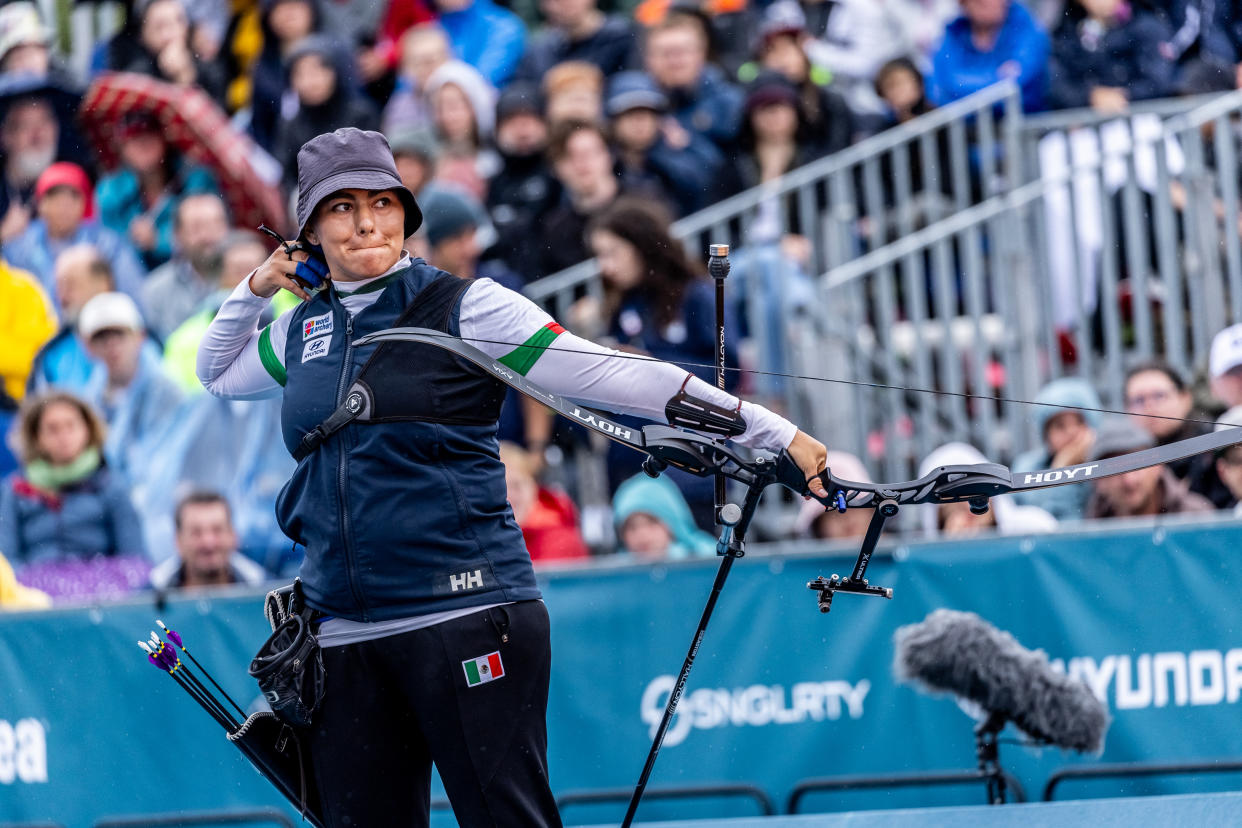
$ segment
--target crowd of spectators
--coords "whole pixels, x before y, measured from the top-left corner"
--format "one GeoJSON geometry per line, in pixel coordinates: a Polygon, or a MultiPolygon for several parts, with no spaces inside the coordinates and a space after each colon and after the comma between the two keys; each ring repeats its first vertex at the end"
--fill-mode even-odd
{"type": "MultiPolygon", "coordinates": [[[[1207,0],[857,0],[748,2],[540,0],[538,6],[482,0],[131,0],[119,32],[93,45],[82,77],[55,48],[66,41],[29,1],[0,3],[0,424],[10,436],[0,455],[0,549],[24,583],[60,596],[81,594],[79,564],[103,558],[94,594],[148,580],[158,588],[236,582],[289,573],[299,558],[274,525],[270,505],[292,465],[277,441],[278,403],[213,401],[193,377],[194,349],[224,296],[262,261],[271,245],[241,222],[223,170],[184,150],[159,110],[135,104],[100,133],[79,117],[85,88],[114,73],[134,73],[204,95],[223,112],[256,177],[286,205],[296,198],[296,151],[311,136],[346,125],[382,130],[427,219],[410,251],[464,278],[488,277],[515,289],[594,255],[602,271],[602,292],[571,307],[564,322],[578,332],[626,348],[696,365],[712,362],[714,309],[705,274],[669,235],[672,221],[1008,77],[1018,82],[1026,110],[1088,106],[1115,113],[1137,100],[1235,88],[1242,63],[1242,20],[1232,4],[1207,0]]],[[[1070,487],[1002,506],[983,517],[948,508],[927,513],[929,531],[1040,531],[1060,520],[1234,507],[1242,485],[1242,448],[1084,487],[1070,487]]],[[[1132,418],[1097,423],[1093,412],[1046,409],[1039,424],[1045,446],[1017,460],[1018,468],[1071,464],[1179,439],[1200,428],[1190,389],[1172,368],[1150,363],[1132,370],[1125,391],[1132,418]]],[[[511,396],[501,424],[513,506],[537,561],[588,556],[575,504],[544,480],[550,461],[574,444],[539,409],[511,396]]],[[[616,546],[643,560],[710,553],[710,489],[703,481],[634,479],[635,459],[619,453],[609,460],[616,546]]],[[[792,215],[756,221],[739,259],[739,279],[773,316],[810,299],[805,239],[812,216],[792,215]]],[[[1213,394],[1227,406],[1242,404],[1242,337],[1225,332],[1212,360],[1213,394]]],[[[811,511],[791,531],[823,538],[853,537],[864,530],[855,518],[811,511]]],[[[1099,408],[1089,384],[1064,379],[1045,388],[1043,403],[1099,408]]],[[[971,447],[951,444],[925,463],[982,461],[971,447]]],[[[0,595],[40,602],[0,564],[0,595]]],[[[833,465],[866,477],[859,459],[839,456],[833,465]]],[[[738,326],[730,323],[726,354],[735,362],[738,326]]],[[[297,300],[282,294],[271,312],[282,313],[297,300]]]]}

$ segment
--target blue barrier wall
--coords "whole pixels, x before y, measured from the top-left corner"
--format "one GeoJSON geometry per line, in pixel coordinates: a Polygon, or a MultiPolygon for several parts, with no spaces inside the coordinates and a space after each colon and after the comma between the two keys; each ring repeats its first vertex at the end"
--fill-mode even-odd
{"type": "MultiPolygon", "coordinates": [[[[652,781],[652,787],[728,781],[753,782],[782,804],[796,781],[814,776],[971,767],[974,760],[972,721],[950,700],[928,698],[891,680],[892,631],[940,606],[974,611],[1091,682],[1115,716],[1101,761],[1116,762],[1242,756],[1236,709],[1242,690],[1242,625],[1238,597],[1242,582],[1242,523],[1203,525],[1175,523],[1023,539],[989,538],[951,544],[902,546],[872,563],[871,581],[896,589],[893,601],[839,595],[829,616],[819,614],[806,581],[849,568],[846,559],[818,554],[751,555],[738,562],[726,587],[652,781]]],[[[158,611],[233,695],[251,701],[257,693],[243,670],[267,632],[257,594],[216,594],[208,598],[179,599],[157,610],[148,602],[0,617],[0,821],[50,819],[77,828],[105,815],[277,804],[278,798],[173,683],[147,664],[134,642],[146,636],[158,611]]],[[[540,573],[553,621],[553,680],[549,722],[553,782],[557,791],[632,786],[711,584],[715,561],[540,573]]],[[[983,790],[808,796],[805,810],[979,802],[983,790]]],[[[1051,770],[1079,759],[1048,748],[1039,753],[1005,743],[1001,760],[1036,797],[1051,770]]],[[[1184,792],[1192,783],[1178,778],[1066,785],[1061,797],[1184,792]]],[[[697,817],[752,813],[754,808],[734,801],[693,806],[697,817]]],[[[621,807],[573,809],[568,823],[620,819],[621,807]]],[[[687,806],[655,803],[642,811],[649,818],[687,816],[687,806]]]]}

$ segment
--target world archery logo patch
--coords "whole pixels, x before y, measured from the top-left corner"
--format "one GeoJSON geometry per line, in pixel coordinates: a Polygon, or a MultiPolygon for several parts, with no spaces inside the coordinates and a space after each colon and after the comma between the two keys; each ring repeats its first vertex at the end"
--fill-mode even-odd
{"type": "Polygon", "coordinates": [[[473,687],[502,678],[506,674],[501,660],[500,653],[497,651],[480,657],[462,662],[468,687],[473,687]]]}
{"type": "Polygon", "coordinates": [[[302,356],[302,363],[325,356],[329,350],[332,336],[318,338],[306,343],[302,356]]]}
{"type": "Polygon", "coordinates": [[[333,332],[333,317],[331,313],[330,313],[306,319],[303,324],[304,341],[308,340],[321,335],[333,332]]]}

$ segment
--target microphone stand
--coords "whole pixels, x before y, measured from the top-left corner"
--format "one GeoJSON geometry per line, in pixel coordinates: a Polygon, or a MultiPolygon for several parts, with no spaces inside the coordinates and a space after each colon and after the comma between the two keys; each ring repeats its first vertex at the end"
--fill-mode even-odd
{"type": "Polygon", "coordinates": [[[1006,804],[1006,783],[1004,773],[999,761],[999,735],[1006,724],[1006,719],[1001,713],[991,712],[988,718],[975,727],[976,747],[979,770],[984,776],[987,789],[988,805],[1006,804]]]}

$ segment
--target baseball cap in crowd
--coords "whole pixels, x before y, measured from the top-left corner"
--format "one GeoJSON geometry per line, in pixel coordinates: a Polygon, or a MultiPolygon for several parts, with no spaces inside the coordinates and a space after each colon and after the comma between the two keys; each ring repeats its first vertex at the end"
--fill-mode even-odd
{"type": "Polygon", "coordinates": [[[516,81],[509,84],[499,95],[496,106],[496,123],[497,127],[508,118],[520,114],[529,114],[542,117],[543,109],[542,96],[538,85],[529,81],[516,81]]]}
{"type": "Polygon", "coordinates": [[[798,100],[797,90],[785,76],[777,72],[765,71],[760,74],[748,87],[744,105],[744,113],[748,115],[755,110],[764,106],[779,103],[785,103],[796,107],[798,100]]]}
{"type": "Polygon", "coordinates": [[[70,162],[56,162],[42,172],[36,181],[34,193],[36,203],[53,188],[65,186],[73,188],[81,194],[85,201],[85,218],[91,218],[94,214],[93,188],[88,175],[82,167],[70,162]]]}
{"type": "Polygon", "coordinates": [[[77,325],[79,334],[86,341],[101,331],[112,329],[143,331],[145,326],[142,316],[134,300],[125,294],[117,292],[106,292],[97,295],[88,301],[79,313],[77,325]]]}
{"type": "Polygon", "coordinates": [[[298,229],[297,238],[303,238],[308,221],[321,201],[333,193],[344,189],[393,190],[405,206],[405,237],[412,235],[423,222],[423,215],[412,193],[401,182],[388,141],[381,133],[345,127],[312,138],[301,147],[297,155],[298,191],[296,214],[298,229]]]}
{"type": "Polygon", "coordinates": [[[434,247],[446,240],[454,238],[469,229],[478,229],[486,223],[482,207],[478,202],[459,192],[445,187],[436,187],[424,195],[424,203],[427,209],[424,230],[429,244],[434,247]]]}
{"type": "Polygon", "coordinates": [[[0,63],[13,50],[22,45],[39,45],[48,46],[51,42],[51,31],[43,22],[34,3],[22,1],[8,4],[0,8],[0,63]]]}
{"type": "Polygon", "coordinates": [[[1132,452],[1155,447],[1155,440],[1151,433],[1137,425],[1130,417],[1114,417],[1104,421],[1097,432],[1090,459],[1096,461],[1132,452]]]}
{"type": "Polygon", "coordinates": [[[636,71],[625,71],[614,76],[609,84],[605,110],[610,118],[635,109],[648,109],[663,113],[668,107],[668,100],[653,79],[644,72],[636,71]]]}
{"type": "Polygon", "coordinates": [[[1211,344],[1209,360],[1209,369],[1212,379],[1220,377],[1232,369],[1242,365],[1242,322],[1226,328],[1216,334],[1211,344]]]}

